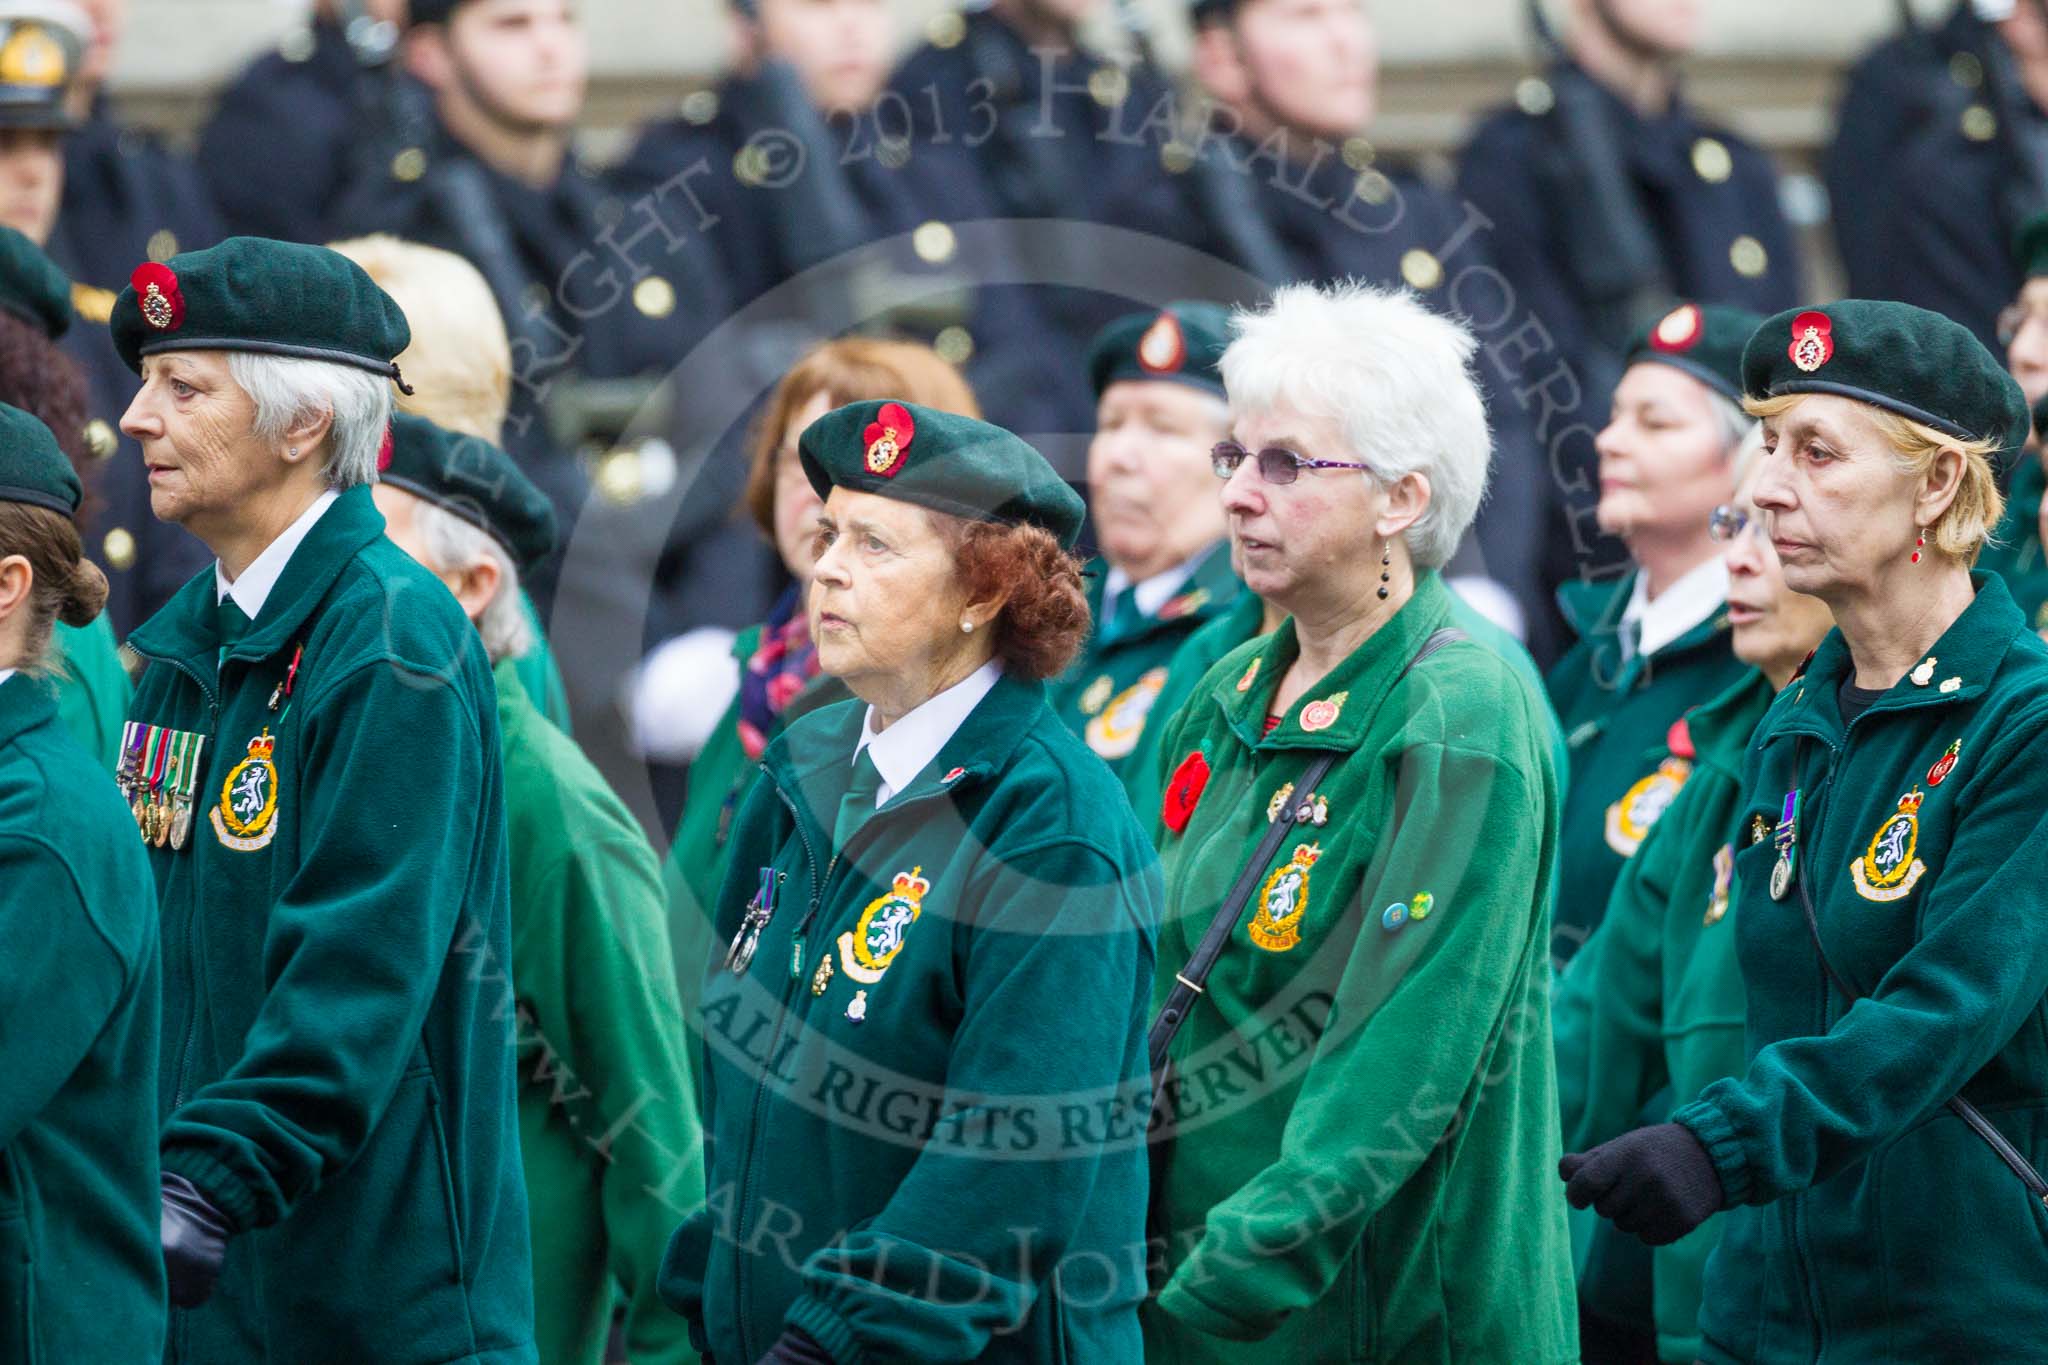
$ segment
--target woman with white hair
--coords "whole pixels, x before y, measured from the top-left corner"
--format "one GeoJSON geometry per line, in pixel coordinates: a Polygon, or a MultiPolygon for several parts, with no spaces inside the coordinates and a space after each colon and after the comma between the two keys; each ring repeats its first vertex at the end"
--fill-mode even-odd
{"type": "Polygon", "coordinates": [[[1635,334],[1607,423],[1599,433],[1599,527],[1627,544],[1634,568],[1619,580],[1573,581],[1559,589],[1559,604],[1580,640],[1551,670],[1546,685],[1566,731],[1570,770],[1563,813],[1553,956],[1566,964],[1600,921],[1617,876],[1691,773],[1690,761],[1669,756],[1665,733],[1687,710],[1727,691],[1747,670],[1732,652],[1727,606],[1728,570],[1710,533],[1711,513],[1734,495],[1734,453],[1752,423],[1740,409],[1739,357],[1760,316],[1739,309],[1686,303],[1635,334]]]}
{"type": "Polygon", "coordinates": [[[1486,486],[1490,446],[1467,331],[1405,295],[1353,286],[1288,288],[1246,319],[1222,360],[1234,435],[1215,449],[1234,552],[1251,589],[1289,613],[1278,630],[1225,656],[1168,725],[1161,753],[1168,920],[1161,933],[1152,1060],[1164,1073],[1155,1111],[1154,1206],[1168,1279],[1146,1312],[1147,1359],[1177,1362],[1323,1362],[1428,1358],[1577,1360],[1565,1206],[1544,1189],[1559,1143],[1547,1001],[1547,946],[1559,791],[1539,695],[1505,661],[1457,628],[1440,570],[1470,524],[1486,486]]]}
{"type": "Polygon", "coordinates": [[[161,898],[164,1051],[160,1071],[162,1245],[172,1306],[170,1359],[217,1362],[314,1359],[507,1364],[534,1360],[526,1207],[515,1129],[511,1013],[503,996],[510,945],[505,811],[492,672],[475,630],[442,584],[389,541],[371,496],[408,329],[401,311],[356,265],[323,248],[235,237],[213,248],[138,267],[111,315],[114,343],[143,381],[122,425],[141,445],[155,515],[191,530],[218,558],[128,641],[145,661],[117,774],[130,796],[161,898]]]}

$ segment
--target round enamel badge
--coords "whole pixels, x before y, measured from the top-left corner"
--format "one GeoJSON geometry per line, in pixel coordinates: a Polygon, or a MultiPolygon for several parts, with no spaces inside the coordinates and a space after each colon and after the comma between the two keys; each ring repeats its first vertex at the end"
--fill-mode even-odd
{"type": "Polygon", "coordinates": [[[1688,303],[1680,306],[1666,315],[1651,332],[1650,341],[1652,348],[1664,353],[1681,353],[1689,349],[1698,341],[1703,329],[1703,314],[1697,305],[1688,303]]]}
{"type": "Polygon", "coordinates": [[[1817,311],[1807,311],[1800,314],[1793,320],[1788,355],[1796,367],[1807,374],[1816,371],[1832,357],[1834,346],[1832,339],[1832,320],[1827,314],[1817,311]]]}
{"type": "Polygon", "coordinates": [[[1300,726],[1304,731],[1317,732],[1326,729],[1335,724],[1348,697],[1348,691],[1311,702],[1303,708],[1300,717],[1300,726]]]}
{"type": "Polygon", "coordinates": [[[217,805],[208,813],[218,839],[224,846],[240,851],[255,851],[268,845],[275,836],[278,795],[278,775],[273,759],[275,741],[266,728],[248,744],[246,757],[231,768],[224,779],[217,805]]]}
{"type": "Polygon", "coordinates": [[[1177,318],[1171,312],[1161,312],[1139,340],[1136,352],[1138,362],[1148,372],[1157,374],[1178,372],[1182,367],[1186,356],[1185,340],[1177,318]]]}

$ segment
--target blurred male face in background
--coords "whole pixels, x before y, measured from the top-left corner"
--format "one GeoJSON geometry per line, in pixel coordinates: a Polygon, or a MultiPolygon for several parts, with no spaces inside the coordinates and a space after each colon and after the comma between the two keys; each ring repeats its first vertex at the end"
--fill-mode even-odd
{"type": "Polygon", "coordinates": [[[47,244],[60,207],[64,180],[61,134],[53,129],[0,127],[0,223],[19,231],[40,246],[47,244]]]}
{"type": "Polygon", "coordinates": [[[477,113],[501,126],[525,132],[567,130],[580,115],[588,86],[588,40],[571,5],[562,0],[474,0],[455,9],[445,26],[427,25],[416,31],[417,49],[411,68],[434,91],[451,123],[469,121],[450,115],[449,104],[477,113]]]}
{"type": "Polygon", "coordinates": [[[1645,56],[1673,59],[1688,55],[1698,44],[1704,11],[1700,0],[1574,0],[1574,24],[1596,23],[1619,44],[1645,56]]]}
{"type": "Polygon", "coordinates": [[[757,0],[756,11],[762,55],[786,61],[795,71],[811,102],[827,112],[864,110],[873,104],[890,74],[895,23],[885,0],[757,0]]]}
{"type": "Polygon", "coordinates": [[[1378,59],[1377,36],[1361,0],[1242,0],[1229,21],[1208,26],[1197,36],[1196,71],[1207,91],[1245,117],[1247,132],[1260,137],[1270,124],[1328,140],[1341,140],[1361,131],[1375,114],[1378,59]]]}

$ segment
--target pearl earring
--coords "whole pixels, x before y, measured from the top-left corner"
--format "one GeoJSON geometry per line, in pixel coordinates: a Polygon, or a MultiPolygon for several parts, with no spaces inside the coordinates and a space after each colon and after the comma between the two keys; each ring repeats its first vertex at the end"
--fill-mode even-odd
{"type": "Polygon", "coordinates": [[[299,457],[299,448],[295,445],[288,447],[288,459],[295,460],[299,457]]]}
{"type": "Polygon", "coordinates": [[[961,624],[961,631],[964,633],[972,633],[974,629],[974,623],[970,620],[963,620],[961,624]]]}

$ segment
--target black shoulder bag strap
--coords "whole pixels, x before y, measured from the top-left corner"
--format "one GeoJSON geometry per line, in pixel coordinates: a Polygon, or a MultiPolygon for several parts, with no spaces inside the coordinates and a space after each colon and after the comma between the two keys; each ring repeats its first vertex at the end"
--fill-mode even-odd
{"type": "MultiPolygon", "coordinates": [[[[1946,1107],[1956,1114],[2014,1173],[2032,1196],[2048,1205],[2048,1183],[2022,1153],[2001,1134],[1974,1105],[1958,1094],[1948,1099],[1946,1107]]],[[[1825,973],[1833,984],[1852,1004],[1864,995],[1841,975],[1827,956],[1821,939],[1816,916],[1805,876],[1795,876],[1810,937],[1825,973]]],[[[1794,774],[1803,773],[1804,740],[1797,747],[1794,760],[1794,774]]]]}
{"type": "MultiPolygon", "coordinates": [[[[1183,969],[1176,973],[1176,983],[1149,1030],[1148,1051],[1155,1090],[1164,1078],[1168,1049],[1191,1009],[1244,910],[1252,890],[1296,820],[1296,805],[1287,802],[1232,885],[1183,969]]],[[[1395,680],[1397,685],[1410,671],[1444,646],[1466,638],[1465,632],[1452,626],[1432,632],[1395,680]]],[[[1341,755],[1338,751],[1320,750],[1295,786],[1305,796],[1312,793],[1341,755]]]]}

